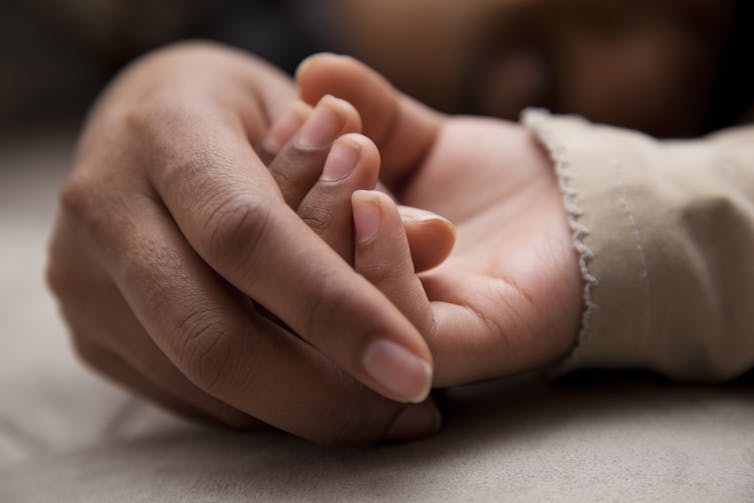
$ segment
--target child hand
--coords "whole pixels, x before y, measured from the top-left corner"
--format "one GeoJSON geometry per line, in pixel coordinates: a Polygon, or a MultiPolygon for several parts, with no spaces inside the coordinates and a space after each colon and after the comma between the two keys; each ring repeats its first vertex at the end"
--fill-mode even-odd
{"type": "MultiPolygon", "coordinates": [[[[434,331],[434,315],[423,287],[416,273],[440,264],[451,251],[455,240],[455,230],[449,221],[433,213],[405,206],[401,211],[386,193],[375,190],[379,173],[379,153],[372,141],[360,134],[345,134],[336,140],[324,161],[319,154],[300,149],[295,139],[311,114],[311,107],[296,101],[270,129],[270,134],[260,147],[271,160],[269,169],[278,182],[286,200],[316,232],[362,275],[381,290],[407,317],[425,337],[431,338],[434,331]]],[[[406,378],[399,370],[388,373],[400,381],[406,378]]],[[[321,101],[336,102],[334,97],[324,96],[321,101]]],[[[392,394],[391,389],[381,390],[387,397],[392,394]]]]}
{"type": "MultiPolygon", "coordinates": [[[[302,149],[294,139],[311,114],[312,108],[297,100],[271,127],[269,133],[259,146],[260,156],[268,160],[269,168],[287,202],[312,229],[351,265],[353,261],[353,239],[350,196],[355,190],[377,188],[387,194],[387,189],[379,183],[380,155],[372,141],[360,134],[343,134],[333,145],[331,149],[322,151],[302,149]]],[[[428,270],[440,264],[449,254],[455,242],[455,231],[449,221],[429,212],[406,206],[399,206],[403,227],[410,245],[411,259],[416,271],[428,270]]],[[[326,95],[320,102],[331,103],[341,101],[326,95]]]]}
{"type": "MultiPolygon", "coordinates": [[[[581,310],[581,278],[565,210],[551,163],[533,137],[518,125],[486,118],[450,118],[429,110],[392,89],[389,84],[371,70],[349,58],[322,54],[306,61],[297,74],[300,93],[305,101],[313,101],[326,92],[347,99],[361,114],[365,134],[375,140],[383,157],[382,176],[401,202],[445,215],[457,226],[458,243],[448,260],[436,269],[420,275],[422,291],[404,259],[397,259],[400,238],[392,234],[383,245],[379,239],[363,241],[356,250],[356,269],[375,284],[422,330],[435,360],[434,386],[445,386],[496,377],[540,367],[563,357],[575,343],[581,310]]],[[[388,226],[384,232],[394,233],[394,214],[389,202],[380,196],[358,193],[353,197],[356,228],[369,228],[363,223],[376,215],[388,226]],[[368,208],[370,203],[381,211],[368,208]]]]}
{"type": "MultiPolygon", "coordinates": [[[[380,165],[380,158],[376,146],[367,138],[359,134],[350,133],[340,136],[329,149],[322,150],[302,145],[302,137],[318,127],[312,109],[301,103],[294,103],[270,129],[269,133],[259,147],[262,156],[270,159],[269,168],[273,177],[278,183],[284,199],[313,230],[349,263],[353,264],[354,248],[351,197],[354,192],[363,189],[372,189],[376,186],[380,165]]],[[[413,276],[415,259],[420,271],[444,261],[452,248],[455,238],[452,226],[448,221],[430,213],[412,208],[401,208],[406,220],[401,220],[398,209],[392,206],[395,210],[400,233],[405,242],[405,258],[413,276]]],[[[364,364],[367,374],[357,377],[383,396],[399,399],[406,399],[401,393],[408,383],[415,388],[421,387],[424,373],[409,371],[414,366],[406,364],[414,357],[392,342],[381,342],[382,347],[367,353],[364,364]],[[403,365],[395,365],[394,361],[403,361],[403,365]]],[[[387,439],[410,438],[435,432],[439,425],[439,415],[431,401],[425,395],[412,399],[425,403],[407,407],[397,404],[391,405],[400,419],[388,430],[387,439]]],[[[374,407],[373,402],[384,408],[385,402],[364,394],[358,407],[374,407]]],[[[324,97],[316,107],[346,106],[334,98],[324,97]]]]}

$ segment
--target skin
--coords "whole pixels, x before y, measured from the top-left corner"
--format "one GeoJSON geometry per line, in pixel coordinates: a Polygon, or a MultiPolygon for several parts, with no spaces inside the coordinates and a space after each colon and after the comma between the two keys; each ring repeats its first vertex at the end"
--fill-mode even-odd
{"type": "MultiPolygon", "coordinates": [[[[432,112],[393,90],[378,74],[351,58],[320,54],[307,60],[298,71],[298,86],[304,98],[315,102],[325,89],[350,99],[362,112],[369,135],[382,139],[384,158],[395,163],[392,172],[401,176],[390,184],[400,201],[416,203],[451,216],[456,225],[458,244],[444,263],[431,271],[416,273],[400,211],[391,197],[381,192],[358,190],[350,198],[351,206],[343,205],[346,186],[332,186],[321,176],[307,194],[299,210],[300,216],[327,210],[331,216],[316,229],[345,258],[353,257],[354,268],[388,297],[421,332],[429,344],[436,361],[435,386],[447,386],[496,377],[540,366],[562,356],[574,342],[581,306],[578,295],[582,286],[567,220],[551,164],[529,134],[517,125],[498,120],[448,117],[432,112]],[[419,163],[403,165],[400,161],[408,153],[419,154],[419,163]],[[356,232],[351,241],[351,214],[356,232]],[[396,132],[412,130],[413,136],[396,132]]],[[[321,168],[293,163],[287,182],[296,186],[297,193],[306,190],[312,172],[319,173],[321,168]]]]}
{"type": "MultiPolygon", "coordinates": [[[[350,233],[334,232],[318,218],[324,208],[347,207],[352,191],[373,188],[381,152],[383,181],[405,200],[433,207],[462,224],[458,251],[468,249],[468,260],[476,260],[468,237],[484,229],[465,224],[485,212],[467,204],[468,197],[443,198],[450,206],[439,205],[421,194],[442,193],[443,166],[459,166],[453,141],[442,140],[443,134],[477,134],[490,125],[494,134],[503,134],[520,165],[540,165],[531,178],[548,171],[549,164],[536,145],[516,126],[482,122],[449,126],[447,119],[394,92],[385,82],[351,60],[313,60],[299,76],[302,93],[312,105],[320,100],[311,96],[329,83],[312,77],[333,70],[364,118],[365,132],[375,143],[349,136],[337,141],[360,142],[361,163],[337,193],[318,183],[318,198],[296,187],[319,178],[308,173],[300,182],[291,179],[291,165],[318,173],[327,155],[320,149],[299,149],[295,141],[285,143],[278,152],[254,151],[251,145],[269,145],[271,119],[262,115],[260,101],[276,120],[285,113],[291,87],[273,69],[237,53],[207,46],[182,46],[166,50],[126,71],[95,107],[81,142],[72,173],[62,192],[59,216],[51,244],[47,277],[72,331],[75,346],[86,361],[134,389],[180,412],[241,428],[271,425],[319,443],[338,444],[411,437],[436,431],[439,417],[431,402],[406,407],[358,384],[358,372],[343,374],[343,353],[362,350],[357,333],[415,334],[419,352],[426,351],[420,329],[442,365],[434,372],[436,386],[491,376],[492,359],[473,373],[466,359],[478,352],[452,335],[464,332],[510,356],[503,373],[539,365],[565,350],[576,326],[545,351],[522,351],[500,343],[500,334],[484,319],[485,306],[499,308],[498,298],[450,299],[453,288],[442,288],[442,267],[422,280],[430,298],[448,303],[448,314],[460,313],[459,324],[438,323],[449,331],[429,335],[412,312],[401,313],[379,290],[385,286],[354,272],[348,264],[350,233]],[[261,250],[243,247],[255,227],[229,211],[212,221],[218,201],[232,200],[239,186],[281,213],[283,236],[269,234],[261,250]],[[297,322],[308,309],[323,309],[322,298],[332,295],[332,313],[320,321],[330,333],[350,334],[350,344],[338,344],[337,352],[305,342],[307,329],[297,322]],[[287,285],[280,271],[295,276],[291,292],[263,286],[265,281],[287,285]],[[432,174],[423,182],[406,182],[413,172],[432,174]],[[234,238],[220,246],[208,239],[218,234],[234,238]],[[294,312],[277,308],[275,299],[287,299],[294,312]],[[307,250],[306,260],[286,254],[286,250],[307,250]],[[285,90],[282,98],[266,96],[268,89],[285,90]],[[252,274],[233,262],[240,256],[252,274]],[[269,169],[262,162],[273,157],[269,169]],[[226,231],[211,227],[226,224],[226,231]]],[[[434,256],[420,243],[437,242],[438,218],[403,218],[415,261],[429,266],[441,262],[450,246],[434,256]]],[[[479,151],[482,158],[494,155],[474,180],[487,186],[493,175],[500,190],[500,153],[479,151]]],[[[337,100],[345,118],[343,131],[360,129],[361,118],[354,108],[337,100]]],[[[494,278],[475,273],[469,285],[496,296],[501,293],[488,282],[505,284],[494,278]]],[[[533,342],[536,332],[522,326],[504,337],[533,342]]],[[[515,216],[511,202],[490,216],[515,216]]],[[[556,194],[551,173],[540,186],[556,194]]],[[[552,326],[563,326],[559,313],[553,309],[552,326]]],[[[394,296],[395,305],[413,306],[394,296]]],[[[564,224],[561,208],[556,222],[564,224]]],[[[344,222],[342,216],[324,222],[344,222]]]]}
{"type": "Polygon", "coordinates": [[[380,75],[351,58],[321,54],[304,62],[297,75],[300,92],[305,101],[314,102],[325,92],[350,101],[361,113],[365,134],[380,141],[384,167],[391,166],[386,180],[400,203],[426,209],[451,219],[457,231],[457,244],[447,260],[434,270],[416,275],[407,256],[407,247],[396,226],[396,217],[389,198],[371,193],[355,193],[353,201],[357,232],[359,228],[358,205],[375,204],[387,228],[377,233],[388,242],[381,244],[379,239],[357,240],[354,267],[392,300],[425,336],[435,359],[434,385],[442,387],[498,377],[543,366],[561,357],[574,345],[581,311],[581,278],[565,210],[551,163],[529,132],[515,124],[493,119],[452,117],[433,112],[395,91],[380,75]]]}
{"type": "MultiPolygon", "coordinates": [[[[372,378],[365,366],[365,352],[375,340],[388,340],[431,365],[431,354],[419,332],[384,295],[357,273],[297,213],[296,196],[278,185],[286,164],[267,167],[254,145],[266,145],[271,122],[281,116],[295,96],[291,82],[266,64],[234,51],[200,43],[167,48],[133,65],[118,78],[93,109],[77,151],[72,173],[62,189],[60,208],[50,247],[47,278],[72,332],[75,347],[89,364],[179,412],[241,428],[270,425],[322,444],[364,443],[401,435],[400,418],[427,417],[435,430],[438,418],[431,403],[407,406],[399,402],[422,401],[430,384],[426,373],[401,374],[406,396],[372,378]]],[[[351,179],[350,191],[372,187],[379,167],[377,147],[368,141],[361,150],[361,175],[351,179]]],[[[301,147],[294,137],[276,156],[320,166],[331,145],[301,147]]],[[[347,103],[331,99],[324,104],[342,120],[337,135],[360,129],[360,115],[347,103]]],[[[408,222],[409,234],[424,241],[427,228],[408,222]]],[[[424,253],[426,265],[443,260],[424,253]]]]}
{"type": "MultiPolygon", "coordinates": [[[[551,164],[531,136],[513,123],[475,118],[449,118],[399,94],[374,72],[347,58],[322,56],[309,60],[298,74],[300,94],[313,107],[327,93],[346,100],[326,100],[342,121],[338,142],[357,146],[361,156],[351,175],[336,183],[321,176],[330,158],[332,141],[304,148],[294,140],[306,121],[280,126],[296,93],[290,80],[258,60],[218,47],[190,43],[160,51],[128,68],[102,97],[90,116],[70,177],[61,193],[61,206],[50,249],[48,279],[71,329],[75,346],[87,362],[130,387],[180,412],[240,428],[271,425],[319,443],[338,444],[414,437],[438,430],[438,413],[426,396],[429,382],[420,375],[403,375],[401,391],[373,378],[363,362],[372,341],[388,339],[432,366],[434,386],[466,383],[539,367],[563,356],[574,343],[581,308],[578,266],[551,164]],[[420,272],[443,261],[453,240],[443,219],[398,208],[380,193],[354,191],[373,188],[378,173],[399,202],[446,215],[457,226],[458,244],[446,262],[430,272],[420,272]]],[[[690,79],[703,84],[719,39],[705,40],[705,50],[690,43],[695,38],[665,15],[608,38],[570,22],[547,29],[559,50],[551,63],[559,71],[556,108],[663,134],[694,132],[699,126],[706,85],[693,87],[702,94],[674,92],[690,79]],[[620,100],[599,92],[621,89],[620,100]],[[679,124],[657,122],[666,116],[679,124]]],[[[422,29],[423,45],[448,56],[444,59],[408,53],[404,42],[380,55],[398,81],[412,89],[411,74],[437,93],[431,101],[459,109],[469,80],[480,83],[475,91],[481,111],[508,117],[540,98],[521,91],[538,88],[537,68],[509,55],[506,44],[497,53],[472,36],[493,9],[504,19],[515,19],[514,10],[535,6],[556,9],[570,5],[559,1],[435,3],[429,11],[416,2],[380,2],[383,12],[364,17],[372,26],[403,20],[422,29]],[[387,11],[407,8],[432,18],[421,25],[387,11]],[[467,56],[479,52],[488,58],[469,66],[467,56]],[[442,62],[430,69],[416,65],[442,62]]],[[[359,34],[368,53],[368,34],[354,17],[342,25],[359,34]]],[[[584,2],[580,8],[593,10],[599,2],[584,2]]],[[[377,43],[401,39],[380,34],[377,43]]]]}

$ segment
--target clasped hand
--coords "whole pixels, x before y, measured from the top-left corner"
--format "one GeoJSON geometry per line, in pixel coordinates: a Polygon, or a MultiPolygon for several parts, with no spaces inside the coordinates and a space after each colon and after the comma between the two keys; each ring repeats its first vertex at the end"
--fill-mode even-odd
{"type": "Polygon", "coordinates": [[[540,367],[565,355],[574,343],[581,309],[579,269],[555,175],[546,155],[526,129],[494,119],[446,117],[400,94],[376,73],[350,58],[322,54],[306,61],[297,74],[299,102],[292,81],[265,63],[234,50],[206,44],[184,44],[164,49],[132,65],[111,85],[93,109],[78,148],[72,173],[64,186],[48,264],[48,278],[82,359],[106,374],[175,411],[239,428],[269,425],[324,444],[363,443],[428,435],[439,428],[439,415],[428,393],[430,388],[456,385],[540,367]],[[375,191],[378,176],[385,186],[375,191]]]}

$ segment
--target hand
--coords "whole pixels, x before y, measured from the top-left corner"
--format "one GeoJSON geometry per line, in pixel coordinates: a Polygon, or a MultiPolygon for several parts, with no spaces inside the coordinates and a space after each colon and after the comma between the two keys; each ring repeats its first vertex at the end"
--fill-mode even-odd
{"type": "MultiPolygon", "coordinates": [[[[377,289],[357,274],[286,203],[292,202],[278,171],[274,178],[252,146],[264,144],[266,150],[278,148],[269,126],[295,97],[292,85],[284,76],[258,60],[218,46],[190,44],[165,49],[133,65],[116,80],[94,108],[77,151],[72,174],[62,190],[60,210],[50,249],[48,279],[73,334],[75,346],[86,361],[114,378],[176,410],[243,428],[265,423],[321,443],[371,442],[384,437],[399,416],[428,410],[426,405],[404,406],[377,395],[359,383],[398,401],[422,401],[429,389],[431,354],[417,330],[377,289]],[[403,349],[398,358],[380,349],[388,343],[403,349]],[[404,379],[396,379],[386,371],[399,369],[404,379]],[[265,315],[273,314],[285,327],[265,315]],[[368,364],[376,358],[386,365],[368,364]]],[[[318,115],[332,121],[298,137],[296,145],[307,156],[323,160],[336,136],[360,130],[359,114],[344,102],[324,99],[318,115]]]]}
{"type": "Polygon", "coordinates": [[[517,125],[498,120],[478,118],[449,118],[431,111],[395,91],[377,74],[349,58],[321,54],[306,61],[296,75],[303,100],[313,102],[326,92],[351,102],[362,115],[365,134],[376,141],[383,156],[382,179],[394,190],[399,202],[437,212],[456,224],[458,243],[449,259],[438,268],[419,276],[428,301],[416,302],[418,291],[409,274],[386,274],[396,263],[381,261],[381,267],[360,268],[358,252],[355,266],[378,287],[422,330],[435,358],[434,386],[445,386],[501,376],[540,367],[563,357],[575,343],[581,309],[581,277],[563,202],[551,162],[530,133],[517,125]]]}

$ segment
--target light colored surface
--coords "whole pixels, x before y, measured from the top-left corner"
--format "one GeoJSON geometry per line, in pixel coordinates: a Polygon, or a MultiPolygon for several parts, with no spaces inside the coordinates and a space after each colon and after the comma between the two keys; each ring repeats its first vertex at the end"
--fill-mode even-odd
{"type": "Polygon", "coordinates": [[[550,383],[536,376],[449,392],[445,428],[437,438],[411,444],[363,449],[322,449],[278,433],[235,434],[198,428],[171,417],[129,396],[82,368],[69,353],[64,329],[42,282],[45,247],[57,187],[68,159],[69,140],[55,139],[0,146],[0,502],[272,501],[588,501],[729,502],[754,500],[754,390],[750,384],[727,387],[689,387],[601,375],[574,384],[550,383]]]}

